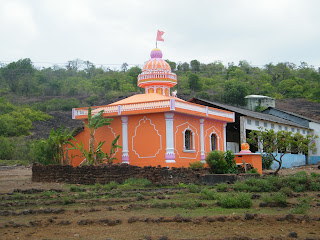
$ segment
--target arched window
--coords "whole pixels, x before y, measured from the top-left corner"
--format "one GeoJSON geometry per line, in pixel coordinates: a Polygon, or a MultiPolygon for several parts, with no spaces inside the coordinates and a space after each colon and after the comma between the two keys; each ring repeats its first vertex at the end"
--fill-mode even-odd
{"type": "Polygon", "coordinates": [[[157,90],[156,90],[158,94],[162,94],[162,89],[161,88],[157,88],[157,90]]]}
{"type": "Polygon", "coordinates": [[[211,134],[210,140],[211,142],[210,146],[211,144],[211,151],[217,150],[217,138],[215,134],[211,134]]]}
{"type": "Polygon", "coordinates": [[[185,133],[185,137],[184,135],[185,139],[185,150],[192,150],[192,134],[191,130],[186,130],[185,133]]]}

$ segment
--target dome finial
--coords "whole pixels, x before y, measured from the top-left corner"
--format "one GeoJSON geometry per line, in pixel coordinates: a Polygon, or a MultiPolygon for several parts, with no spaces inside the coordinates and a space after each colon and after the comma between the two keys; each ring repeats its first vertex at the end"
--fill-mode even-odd
{"type": "Polygon", "coordinates": [[[160,49],[156,48],[154,48],[151,52],[150,54],[151,58],[162,58],[162,51],[160,49]]]}

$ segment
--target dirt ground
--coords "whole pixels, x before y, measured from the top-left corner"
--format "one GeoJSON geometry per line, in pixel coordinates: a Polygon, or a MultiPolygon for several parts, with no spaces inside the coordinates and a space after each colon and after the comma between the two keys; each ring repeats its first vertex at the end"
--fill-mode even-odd
{"type": "MultiPolygon", "coordinates": [[[[298,215],[290,220],[283,218],[287,216],[282,209],[274,209],[269,213],[264,212],[255,216],[252,220],[245,219],[244,214],[251,209],[220,216],[215,209],[204,209],[202,213],[194,210],[182,209],[167,210],[161,209],[144,209],[128,210],[123,203],[112,205],[114,209],[110,211],[110,201],[102,201],[92,205],[88,202],[67,206],[61,205],[66,210],[62,213],[34,214],[30,215],[24,214],[4,216],[0,214],[0,239],[114,239],[123,239],[127,240],[134,239],[249,239],[320,239],[320,223],[319,206],[315,206],[315,210],[310,216],[298,215]],[[171,221],[178,214],[184,216],[192,216],[188,221],[171,221]],[[129,223],[132,218],[140,219],[129,223]],[[207,220],[211,215],[214,220],[207,220]]],[[[66,185],[57,183],[35,183],[31,181],[31,167],[2,167],[0,169],[0,196],[6,196],[5,193],[10,193],[15,189],[66,189],[66,185]]],[[[286,175],[301,171],[320,173],[316,165],[298,168],[281,170],[280,175],[286,175]]],[[[39,209],[36,204],[31,207],[27,205],[13,209],[17,212],[23,212],[29,209],[39,209]]],[[[312,193],[314,197],[320,197],[320,193],[312,193]]],[[[56,208],[58,206],[50,205],[46,207],[56,208]]],[[[256,205],[254,210],[259,209],[256,205]]]]}

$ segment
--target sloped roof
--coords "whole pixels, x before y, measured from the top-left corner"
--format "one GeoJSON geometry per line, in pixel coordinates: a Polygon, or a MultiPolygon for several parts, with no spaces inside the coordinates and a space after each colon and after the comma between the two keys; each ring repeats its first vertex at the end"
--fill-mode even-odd
{"type": "Polygon", "coordinates": [[[278,111],[286,113],[293,116],[298,117],[305,120],[312,122],[319,123],[320,125],[320,122],[316,120],[300,115],[296,113],[291,112],[284,110],[272,107],[268,107],[268,108],[262,111],[263,112],[269,109],[273,109],[278,111]]]}
{"type": "Polygon", "coordinates": [[[175,99],[176,101],[187,102],[183,100],[176,97],[169,96],[165,96],[161,94],[155,93],[149,93],[147,94],[137,94],[127,98],[121,100],[110,104],[108,105],[118,105],[136,103],[149,102],[160,101],[164,100],[175,99]]]}
{"type": "Polygon", "coordinates": [[[280,118],[269,114],[257,112],[242,108],[224,104],[218,102],[214,102],[198,98],[193,98],[187,101],[190,102],[194,102],[200,104],[199,102],[205,103],[211,105],[213,106],[211,107],[221,108],[227,110],[232,111],[241,115],[263,120],[268,121],[289,125],[297,127],[305,128],[306,130],[306,127],[297,123],[280,118]]]}

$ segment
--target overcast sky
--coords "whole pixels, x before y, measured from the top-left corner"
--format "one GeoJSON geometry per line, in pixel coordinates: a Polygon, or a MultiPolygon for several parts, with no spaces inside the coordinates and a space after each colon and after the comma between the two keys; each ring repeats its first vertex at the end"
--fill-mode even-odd
{"type": "Polygon", "coordinates": [[[149,59],[150,52],[155,46],[156,33],[158,29],[164,31],[164,42],[159,42],[158,46],[162,51],[165,59],[178,62],[189,62],[194,59],[204,63],[208,63],[220,60],[226,65],[229,61],[238,64],[239,60],[247,60],[251,65],[262,66],[271,62],[275,63],[287,61],[298,65],[303,61],[320,68],[320,0],[163,0],[159,1],[143,0],[0,0],[0,62],[8,63],[23,58],[29,58],[37,65],[45,65],[62,64],[77,58],[90,61],[97,65],[103,64],[116,67],[125,62],[129,64],[140,65],[149,59]]]}

